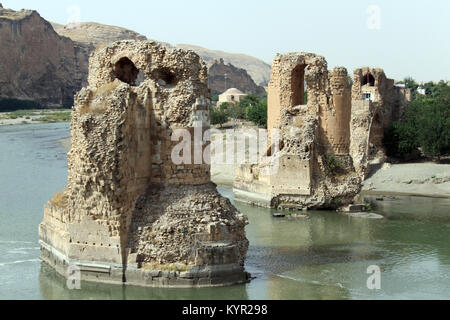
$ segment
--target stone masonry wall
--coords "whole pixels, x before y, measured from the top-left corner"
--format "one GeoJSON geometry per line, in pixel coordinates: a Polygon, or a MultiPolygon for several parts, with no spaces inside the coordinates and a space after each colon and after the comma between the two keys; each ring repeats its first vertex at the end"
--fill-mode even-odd
{"type": "Polygon", "coordinates": [[[179,129],[193,133],[185,143],[191,143],[193,157],[197,147],[202,154],[208,144],[195,145],[195,132],[202,134],[209,128],[209,116],[206,66],[194,52],[179,50],[169,50],[153,42],[121,41],[97,50],[91,58],[88,87],[82,89],[76,96],[71,125],[72,147],[68,156],[69,174],[67,187],[53,198],[46,207],[39,234],[43,249],[43,259],[59,270],[62,265],[54,260],[55,252],[67,262],[104,264],[109,262],[114,269],[104,281],[160,286],[170,285],[193,286],[222,285],[247,281],[243,266],[248,245],[245,235],[246,217],[241,214],[226,200],[221,197],[210,180],[210,168],[208,164],[191,162],[177,165],[172,158],[173,148],[182,142],[172,140],[172,134],[179,129]],[[162,271],[175,269],[170,281],[162,271]],[[216,269],[205,277],[204,268],[216,269]],[[189,276],[179,277],[181,272],[191,272],[189,276]]]}

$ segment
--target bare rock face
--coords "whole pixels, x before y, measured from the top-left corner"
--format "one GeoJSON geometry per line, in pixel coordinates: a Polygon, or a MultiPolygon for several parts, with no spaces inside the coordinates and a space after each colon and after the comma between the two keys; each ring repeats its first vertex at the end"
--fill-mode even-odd
{"type": "Polygon", "coordinates": [[[209,127],[209,110],[206,66],[194,52],[179,50],[169,50],[154,42],[122,41],[97,49],[90,61],[89,86],[82,89],[76,96],[71,125],[72,147],[68,155],[69,167],[68,186],[46,205],[44,219],[38,231],[42,248],[42,259],[64,274],[68,264],[77,264],[81,269],[83,277],[87,280],[154,286],[177,286],[184,287],[225,285],[245,282],[248,278],[243,267],[248,245],[245,235],[246,218],[235,209],[228,200],[221,197],[210,180],[210,166],[206,164],[191,164],[175,165],[172,159],[172,150],[181,142],[170,139],[175,129],[182,129],[195,133],[197,129],[203,134],[209,127]]]}
{"type": "Polygon", "coordinates": [[[115,26],[110,26],[92,22],[81,22],[79,23],[74,23],[66,25],[63,25],[55,23],[51,23],[56,32],[61,35],[70,38],[75,42],[91,46],[94,48],[100,45],[122,40],[135,40],[144,41],[148,39],[146,37],[131,30],[130,30],[115,26]]]}
{"type": "Polygon", "coordinates": [[[395,88],[392,80],[387,79],[382,69],[359,69],[355,71],[355,83],[351,89],[346,69],[340,66],[328,72],[326,60],[322,57],[311,53],[289,53],[282,55],[277,55],[274,61],[268,92],[268,128],[271,144],[267,153],[258,163],[241,165],[237,170],[234,184],[236,200],[259,205],[284,209],[333,208],[351,203],[361,189],[361,183],[366,176],[370,160],[377,154],[383,154],[382,143],[383,131],[406,107],[408,94],[395,88]]]}
{"type": "Polygon", "coordinates": [[[260,86],[257,86],[253,80],[248,74],[246,70],[237,68],[231,64],[225,64],[223,58],[215,61],[209,68],[208,73],[208,80],[209,86],[212,94],[219,94],[224,92],[230,88],[236,88],[243,92],[247,94],[261,94],[265,92],[264,88],[260,86]]]}
{"type": "Polygon", "coordinates": [[[73,102],[73,96],[81,87],[83,73],[77,59],[79,53],[70,39],[58,35],[47,21],[40,17],[36,11],[27,10],[17,11],[0,8],[0,99],[10,99],[31,100],[49,106],[71,106],[73,102]]]}
{"type": "Polygon", "coordinates": [[[241,68],[246,70],[256,84],[260,86],[267,86],[270,78],[271,70],[271,66],[263,61],[251,56],[243,54],[230,53],[222,51],[203,48],[203,47],[186,44],[179,44],[175,47],[187,50],[191,50],[197,53],[210,67],[216,60],[223,59],[225,63],[231,64],[237,68],[241,68]]]}

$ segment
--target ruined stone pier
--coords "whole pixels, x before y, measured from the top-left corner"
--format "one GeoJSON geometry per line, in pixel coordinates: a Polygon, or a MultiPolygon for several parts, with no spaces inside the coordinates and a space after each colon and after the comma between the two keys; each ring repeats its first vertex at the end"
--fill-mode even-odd
{"type": "Polygon", "coordinates": [[[409,93],[395,86],[393,80],[386,78],[383,70],[374,68],[362,68],[355,70],[353,87],[345,67],[337,67],[330,71],[324,57],[311,53],[298,53],[278,54],[273,61],[271,78],[268,89],[268,138],[271,142],[269,149],[257,163],[244,163],[237,168],[234,184],[235,200],[266,207],[286,209],[335,208],[352,203],[355,197],[360,191],[362,182],[369,172],[369,162],[377,158],[383,159],[384,155],[382,144],[383,132],[392,122],[400,118],[410,98],[409,93]]]}
{"type": "Polygon", "coordinates": [[[69,174],[67,187],[53,198],[45,208],[44,220],[39,227],[39,237],[41,248],[41,259],[66,277],[69,265],[80,269],[83,280],[160,287],[189,287],[220,286],[246,282],[249,278],[243,266],[249,244],[245,234],[247,218],[236,210],[227,199],[220,196],[210,178],[210,165],[205,163],[176,165],[172,158],[173,148],[181,142],[172,140],[172,133],[179,128],[192,132],[198,124],[203,131],[209,129],[209,95],[206,66],[194,52],[179,50],[170,50],[150,41],[141,42],[123,41],[100,48],[90,57],[89,87],[82,89],[76,96],[71,125],[72,147],[68,155],[69,174]]]}

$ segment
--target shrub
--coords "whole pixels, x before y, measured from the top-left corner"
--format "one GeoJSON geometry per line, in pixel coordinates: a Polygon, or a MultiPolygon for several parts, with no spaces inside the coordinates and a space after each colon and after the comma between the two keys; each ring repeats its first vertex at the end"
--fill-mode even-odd
{"type": "Polygon", "coordinates": [[[336,210],[342,207],[343,203],[341,199],[339,198],[334,198],[324,206],[326,207],[324,208],[331,210],[336,210]]]}
{"type": "Polygon", "coordinates": [[[246,109],[246,117],[245,115],[246,120],[252,121],[253,122],[259,126],[267,128],[267,101],[260,101],[259,103],[252,105],[248,106],[246,109]]]}
{"type": "Polygon", "coordinates": [[[214,125],[220,125],[221,128],[222,126],[222,125],[228,121],[228,116],[225,110],[219,107],[211,107],[210,114],[211,124],[214,125]]]}
{"type": "Polygon", "coordinates": [[[333,176],[337,174],[341,169],[342,171],[342,165],[339,160],[338,160],[334,154],[325,154],[324,159],[325,171],[327,175],[333,176]]]}

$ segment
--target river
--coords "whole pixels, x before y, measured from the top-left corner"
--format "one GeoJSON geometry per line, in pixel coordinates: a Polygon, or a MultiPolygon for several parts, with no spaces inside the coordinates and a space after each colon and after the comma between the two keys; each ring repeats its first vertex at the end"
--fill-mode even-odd
{"type": "MultiPolygon", "coordinates": [[[[66,185],[67,173],[66,151],[61,147],[60,140],[69,136],[70,125],[66,123],[0,126],[0,299],[281,299],[450,299],[450,200],[414,197],[391,199],[379,202],[374,211],[386,218],[380,219],[351,218],[334,212],[308,211],[309,219],[287,217],[278,219],[272,217],[273,211],[236,203],[237,207],[249,217],[250,224],[247,228],[247,235],[250,241],[246,269],[255,277],[249,284],[220,288],[194,289],[158,289],[87,283],[83,282],[80,290],[68,290],[65,280],[39,261],[38,224],[42,221],[44,205],[54,194],[66,185]],[[371,275],[366,272],[370,266],[378,266],[381,271],[381,290],[369,290],[366,281],[371,275]]],[[[233,200],[232,189],[219,189],[222,194],[233,200]]]]}

